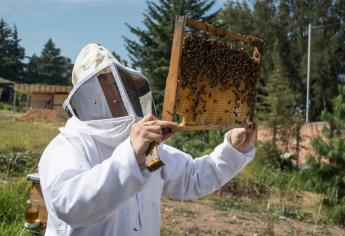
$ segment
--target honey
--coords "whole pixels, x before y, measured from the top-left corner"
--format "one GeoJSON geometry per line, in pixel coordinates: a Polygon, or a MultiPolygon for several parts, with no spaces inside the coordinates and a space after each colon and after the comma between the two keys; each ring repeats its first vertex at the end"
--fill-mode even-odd
{"type": "Polygon", "coordinates": [[[28,206],[25,212],[25,227],[28,228],[34,228],[40,225],[39,217],[39,203],[38,201],[34,201],[28,200],[28,206]]]}
{"type": "Polygon", "coordinates": [[[39,212],[38,210],[30,209],[29,211],[28,209],[25,213],[25,221],[30,224],[36,224],[38,221],[39,212]]]}

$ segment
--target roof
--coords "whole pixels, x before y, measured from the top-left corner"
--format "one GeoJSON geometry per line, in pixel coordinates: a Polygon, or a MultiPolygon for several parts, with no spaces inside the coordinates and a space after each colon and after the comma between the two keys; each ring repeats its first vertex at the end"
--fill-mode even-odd
{"type": "Polygon", "coordinates": [[[16,83],[14,81],[8,80],[1,77],[0,78],[0,85],[13,85],[16,83]]]}
{"type": "Polygon", "coordinates": [[[17,92],[24,93],[68,93],[72,90],[73,87],[69,85],[56,85],[36,84],[15,84],[14,90],[17,92]]]}

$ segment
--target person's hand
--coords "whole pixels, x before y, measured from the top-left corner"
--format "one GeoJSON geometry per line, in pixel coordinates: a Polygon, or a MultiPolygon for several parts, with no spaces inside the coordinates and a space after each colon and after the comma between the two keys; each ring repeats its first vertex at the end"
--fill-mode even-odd
{"type": "Polygon", "coordinates": [[[159,144],[163,141],[169,138],[173,135],[175,129],[177,128],[177,124],[173,122],[157,120],[155,116],[149,114],[142,119],[136,123],[132,125],[130,133],[130,140],[135,152],[137,160],[140,165],[144,163],[146,159],[146,154],[151,143],[159,144]],[[169,128],[173,131],[169,133],[163,133],[162,128],[169,128]]]}
{"type": "Polygon", "coordinates": [[[253,144],[254,141],[256,137],[256,127],[255,123],[253,123],[244,128],[236,128],[231,131],[229,139],[231,139],[229,141],[235,149],[236,149],[240,152],[244,153],[247,152],[251,144],[253,144]]]}

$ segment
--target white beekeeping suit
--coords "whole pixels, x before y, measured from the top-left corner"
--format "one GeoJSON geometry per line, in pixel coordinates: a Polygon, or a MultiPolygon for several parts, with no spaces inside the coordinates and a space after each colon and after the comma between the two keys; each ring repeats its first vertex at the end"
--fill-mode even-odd
{"type": "Polygon", "coordinates": [[[176,199],[194,199],[210,193],[221,187],[240,171],[252,158],[254,154],[253,144],[246,153],[239,152],[228,141],[229,132],[225,135],[224,142],[218,145],[211,154],[193,160],[190,155],[165,144],[158,145],[159,156],[166,165],[152,173],[139,166],[129,137],[131,125],[152,109],[151,94],[147,86],[147,82],[140,73],[124,67],[104,48],[96,44],[89,44],[81,52],[76,61],[73,71],[73,79],[74,87],[64,105],[72,116],[67,122],[64,128],[60,128],[60,133],[46,148],[39,163],[39,172],[42,189],[48,213],[46,235],[86,235],[90,236],[109,235],[125,236],[130,235],[155,236],[160,234],[160,197],[165,196],[176,199]]]}

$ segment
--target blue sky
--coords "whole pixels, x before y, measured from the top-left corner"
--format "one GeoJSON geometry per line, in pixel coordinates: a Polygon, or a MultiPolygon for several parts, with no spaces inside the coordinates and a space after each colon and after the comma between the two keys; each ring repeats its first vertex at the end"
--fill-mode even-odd
{"type": "MultiPolygon", "coordinates": [[[[124,59],[128,59],[127,53],[122,36],[133,38],[125,24],[126,22],[133,26],[137,26],[142,27],[143,14],[147,7],[146,0],[0,0],[0,17],[12,26],[16,24],[21,41],[21,45],[25,48],[27,57],[34,53],[39,54],[49,38],[52,38],[57,47],[61,48],[62,55],[69,57],[74,61],[82,47],[86,44],[92,42],[96,42],[103,45],[111,51],[114,50],[124,59]]],[[[223,6],[226,0],[217,0],[215,10],[223,6]]]]}

